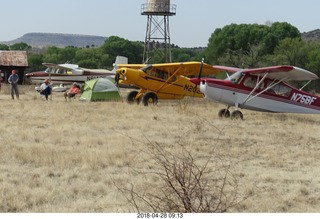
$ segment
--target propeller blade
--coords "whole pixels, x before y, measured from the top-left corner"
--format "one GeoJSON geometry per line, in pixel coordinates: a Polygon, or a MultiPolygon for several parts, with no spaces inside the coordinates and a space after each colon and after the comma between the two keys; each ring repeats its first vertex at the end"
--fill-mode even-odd
{"type": "Polygon", "coordinates": [[[119,75],[120,74],[116,73],[115,78],[115,84],[119,89],[119,75]]]}
{"type": "Polygon", "coordinates": [[[204,58],[202,58],[199,70],[198,75],[198,79],[202,78],[201,77],[202,69],[204,61],[204,58]]]}
{"type": "Polygon", "coordinates": [[[203,69],[204,58],[202,58],[202,60],[200,64],[199,72],[198,73],[198,77],[196,78],[191,78],[190,81],[196,85],[196,90],[197,88],[197,87],[200,83],[201,81],[202,67],[203,69]]]}

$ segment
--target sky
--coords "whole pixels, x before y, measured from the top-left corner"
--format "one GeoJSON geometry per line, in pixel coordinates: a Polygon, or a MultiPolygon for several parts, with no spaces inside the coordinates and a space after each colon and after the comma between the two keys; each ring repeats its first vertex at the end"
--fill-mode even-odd
{"type": "MultiPolygon", "coordinates": [[[[118,36],[133,41],[144,41],[146,36],[147,16],[141,14],[141,5],[151,1],[145,0],[0,0],[1,15],[0,41],[8,41],[16,39],[27,33],[55,33],[78,34],[92,35],[108,37],[109,36],[118,36]]],[[[176,14],[169,17],[169,31],[171,43],[183,47],[206,47],[210,37],[214,30],[232,24],[265,24],[268,22],[287,22],[298,28],[300,32],[307,32],[320,28],[320,0],[171,0],[169,4],[176,5],[176,14]]],[[[163,18],[155,16],[159,21],[163,18]]]]}

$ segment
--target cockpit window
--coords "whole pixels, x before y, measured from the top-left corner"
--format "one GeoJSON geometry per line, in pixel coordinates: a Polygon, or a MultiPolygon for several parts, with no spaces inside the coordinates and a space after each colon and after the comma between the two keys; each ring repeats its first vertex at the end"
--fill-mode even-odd
{"type": "Polygon", "coordinates": [[[251,77],[246,77],[248,78],[244,79],[244,83],[243,81],[244,86],[248,87],[249,88],[254,88],[256,84],[255,80],[251,77]]]}
{"type": "Polygon", "coordinates": [[[267,83],[269,87],[271,84],[271,88],[267,90],[267,92],[272,93],[283,96],[288,97],[290,94],[292,90],[291,88],[286,86],[283,84],[278,84],[274,86],[272,86],[271,81],[267,83]]]}
{"type": "Polygon", "coordinates": [[[66,70],[53,67],[46,67],[48,68],[44,71],[48,73],[59,74],[63,74],[67,71],[66,70]]]}
{"type": "Polygon", "coordinates": [[[165,80],[169,79],[168,72],[152,67],[152,65],[148,65],[144,67],[141,70],[145,72],[147,74],[153,77],[159,78],[165,80]]]}

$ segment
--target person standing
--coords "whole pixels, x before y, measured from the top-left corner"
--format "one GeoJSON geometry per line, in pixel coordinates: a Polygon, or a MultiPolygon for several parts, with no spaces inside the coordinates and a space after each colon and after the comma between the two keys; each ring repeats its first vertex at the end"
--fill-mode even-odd
{"type": "Polygon", "coordinates": [[[16,70],[12,70],[12,74],[9,76],[8,81],[10,84],[10,93],[13,100],[14,98],[14,93],[16,96],[18,100],[19,98],[19,92],[18,85],[19,77],[16,73],[16,70]]]}
{"type": "Polygon", "coordinates": [[[0,69],[0,90],[1,92],[1,88],[2,78],[2,73],[0,69]]]}

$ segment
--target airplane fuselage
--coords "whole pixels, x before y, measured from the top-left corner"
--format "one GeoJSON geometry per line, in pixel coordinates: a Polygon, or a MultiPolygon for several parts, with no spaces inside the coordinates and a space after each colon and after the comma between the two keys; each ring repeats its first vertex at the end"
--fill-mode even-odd
{"type": "Polygon", "coordinates": [[[117,71],[122,71],[121,76],[121,83],[130,84],[134,84],[142,90],[148,91],[152,91],[156,93],[159,99],[181,99],[186,96],[198,97],[202,97],[202,94],[197,86],[190,81],[190,79],[181,75],[170,78],[165,75],[156,75],[148,74],[143,71],[139,69],[134,69],[124,68],[117,71]],[[122,78],[125,77],[125,80],[122,78]]]}
{"type": "Polygon", "coordinates": [[[30,79],[32,84],[33,82],[34,84],[41,83],[46,79],[50,79],[54,83],[71,83],[75,82],[82,83],[89,80],[97,78],[113,78],[115,77],[115,73],[109,72],[111,73],[101,73],[87,72],[85,71],[81,74],[66,74],[52,73],[50,74],[44,71],[38,71],[40,72],[35,72],[26,74],[26,77],[30,79]]]}
{"type": "Polygon", "coordinates": [[[230,106],[237,106],[240,108],[261,111],[273,112],[294,113],[303,113],[316,114],[320,113],[320,97],[308,93],[295,88],[283,82],[278,85],[276,92],[272,91],[271,89],[264,92],[259,92],[263,89],[258,89],[252,92],[252,88],[246,86],[244,82],[236,84],[228,80],[206,79],[202,79],[200,86],[200,90],[206,98],[212,99],[223,103],[230,106]]]}

